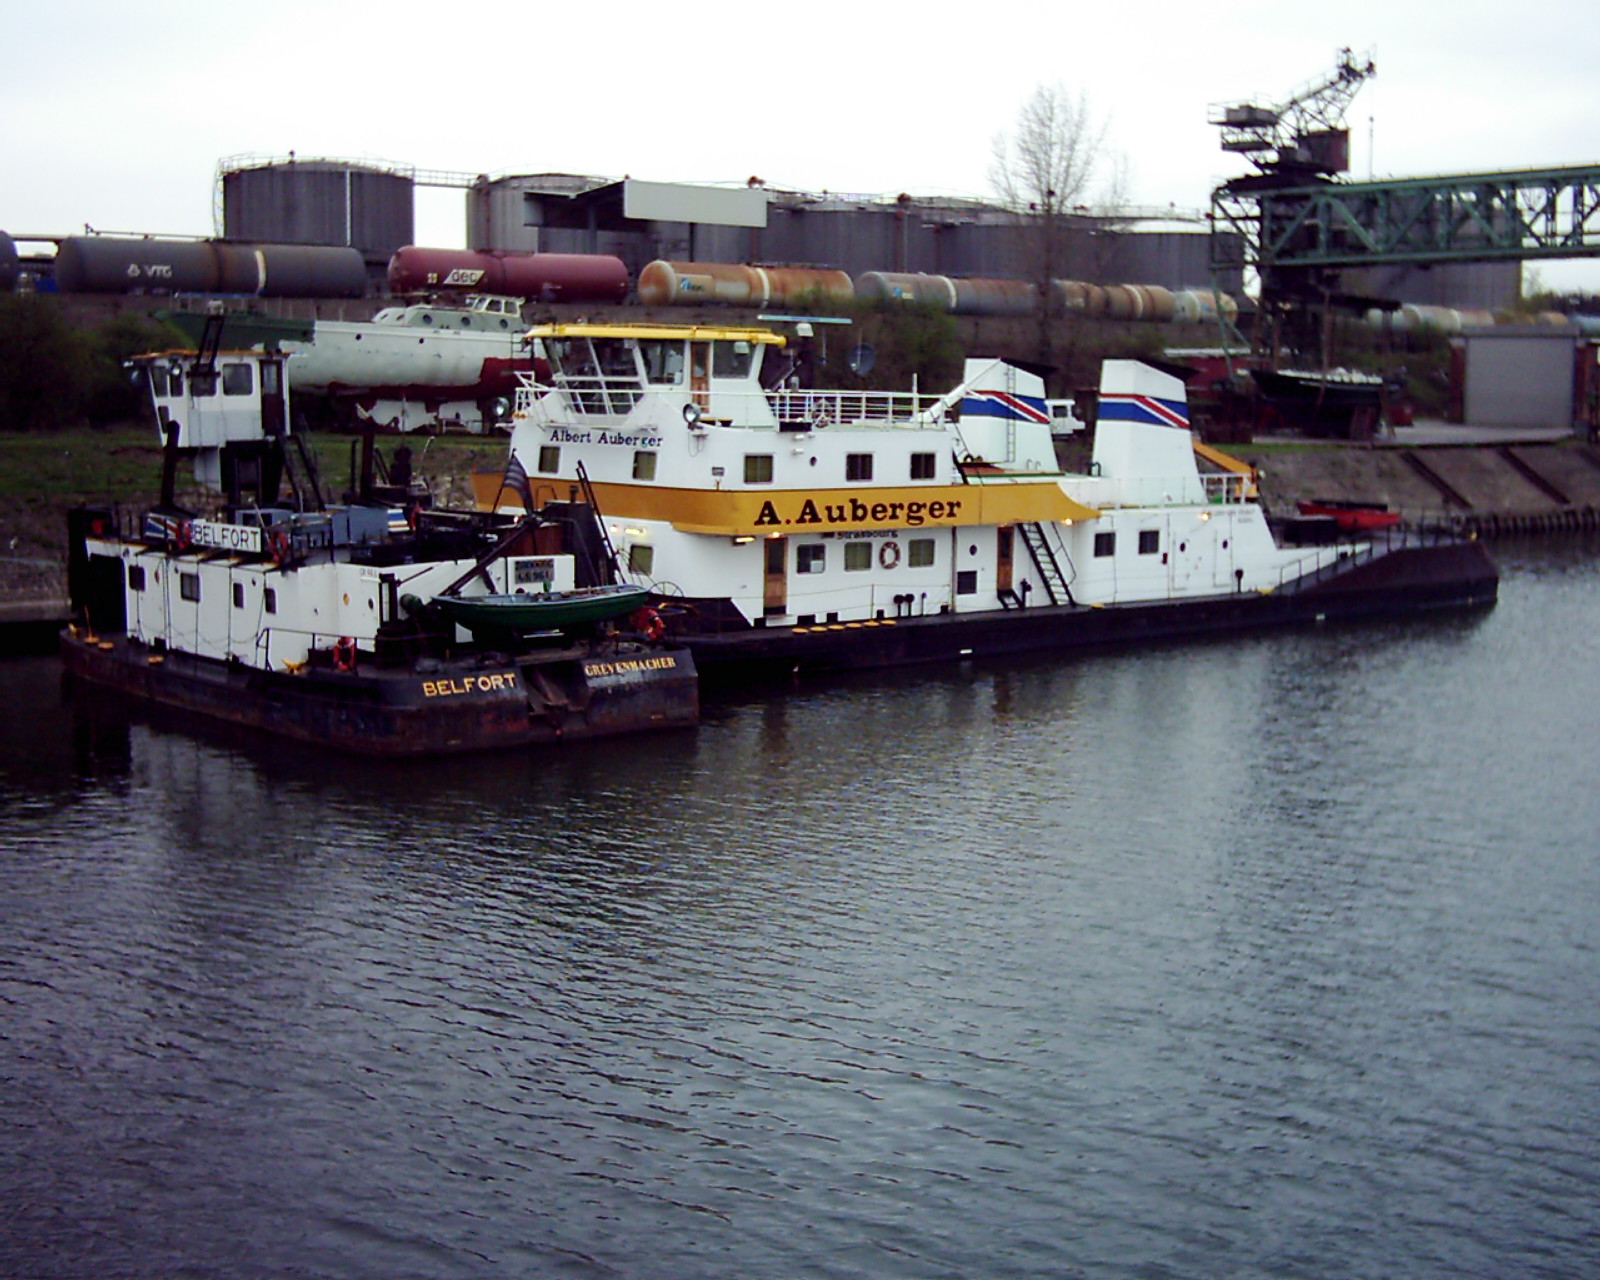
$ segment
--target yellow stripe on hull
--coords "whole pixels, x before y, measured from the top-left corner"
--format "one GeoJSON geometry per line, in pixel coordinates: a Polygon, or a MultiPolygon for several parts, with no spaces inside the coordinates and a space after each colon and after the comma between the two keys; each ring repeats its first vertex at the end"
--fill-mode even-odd
{"type": "MultiPolygon", "coordinates": [[[[622,483],[593,483],[601,513],[611,518],[664,521],[683,532],[736,536],[851,530],[880,530],[991,525],[1095,519],[1100,512],[1070,499],[1053,480],[964,485],[801,490],[702,490],[622,483]]],[[[499,473],[473,473],[474,492],[480,507],[493,507],[513,499],[510,490],[498,495],[502,478],[499,473]]]]}

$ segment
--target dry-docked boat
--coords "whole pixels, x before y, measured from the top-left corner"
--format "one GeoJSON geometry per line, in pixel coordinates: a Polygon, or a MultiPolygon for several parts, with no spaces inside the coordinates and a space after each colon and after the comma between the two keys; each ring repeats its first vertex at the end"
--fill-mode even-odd
{"type": "Polygon", "coordinates": [[[80,508],[69,517],[70,593],[77,621],[62,639],[68,671],[148,700],[330,746],[380,755],[413,755],[508,747],[696,724],[699,689],[691,654],[610,621],[643,595],[634,585],[615,582],[610,551],[589,503],[565,499],[508,515],[432,510],[422,489],[364,466],[343,501],[333,502],[289,429],[285,405],[291,357],[275,352],[220,353],[203,342],[200,351],[140,357],[169,449],[161,503],[147,514],[80,508]],[[224,495],[216,512],[185,511],[174,502],[175,463],[183,450],[194,454],[197,477],[224,495]],[[494,617],[490,635],[473,637],[482,616],[494,617]]]}
{"type": "MultiPolygon", "coordinates": [[[[551,371],[547,382],[525,376],[515,412],[511,453],[535,490],[558,496],[586,477],[617,547],[626,579],[649,588],[671,637],[692,650],[703,675],[743,671],[833,669],[966,657],[1493,602],[1497,572],[1479,544],[1393,538],[1314,546],[1279,545],[1246,474],[1201,472],[1191,440],[1184,385],[1147,362],[1107,361],[1103,371],[1092,463],[1087,474],[1064,474],[1056,460],[1040,376],[997,360],[969,361],[961,384],[942,397],[793,387],[782,336],[768,329],[568,323],[532,330],[551,371]]],[[[499,475],[478,477],[480,506],[497,508],[499,475]]]]}

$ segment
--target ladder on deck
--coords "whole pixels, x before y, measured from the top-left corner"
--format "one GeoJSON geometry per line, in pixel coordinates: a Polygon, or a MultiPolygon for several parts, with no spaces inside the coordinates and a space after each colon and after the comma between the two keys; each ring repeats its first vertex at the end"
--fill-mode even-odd
{"type": "Polygon", "coordinates": [[[1037,522],[1026,522],[1016,526],[1029,552],[1041,578],[1044,591],[1049,604],[1075,603],[1070,590],[1069,581],[1048,541],[1043,526],[1037,522]]]}

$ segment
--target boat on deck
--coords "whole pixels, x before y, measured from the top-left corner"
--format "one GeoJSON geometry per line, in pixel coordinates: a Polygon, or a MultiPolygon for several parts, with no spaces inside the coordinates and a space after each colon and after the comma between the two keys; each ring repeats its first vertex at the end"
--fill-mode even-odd
{"type": "MultiPolygon", "coordinates": [[[[648,589],[638,584],[619,583],[588,588],[558,591],[502,593],[471,596],[438,594],[430,602],[441,613],[480,638],[524,637],[571,630],[618,618],[648,605],[648,589]]],[[[402,597],[402,605],[415,611],[424,606],[415,596],[402,597]]]]}
{"type": "Polygon", "coordinates": [[[1392,528],[1401,523],[1401,512],[1390,510],[1386,504],[1356,500],[1315,499],[1298,502],[1297,507],[1302,516],[1331,518],[1342,533],[1361,533],[1392,528]]]}
{"type": "MultiPolygon", "coordinates": [[[[764,327],[562,323],[537,326],[530,333],[549,376],[524,375],[514,414],[510,461],[536,492],[592,491],[617,550],[622,579],[647,588],[671,640],[685,646],[708,679],[943,661],[1324,620],[1491,604],[1499,576],[1481,544],[1390,535],[1315,546],[1280,544],[1268,524],[1248,466],[1197,458],[1183,382],[1169,371],[1141,361],[1113,360],[1103,365],[1091,465],[1084,474],[1062,471],[1051,439],[1052,421],[1039,372],[995,359],[968,359],[960,384],[940,395],[798,387],[783,333],[764,327]]],[[[502,475],[473,477],[480,507],[501,511],[502,475]]]]}
{"type": "Polygon", "coordinates": [[[380,482],[369,464],[336,501],[285,412],[294,357],[278,351],[224,351],[204,340],[198,350],[150,354],[132,362],[148,386],[167,449],[161,498],[149,512],[80,507],[69,514],[69,593],[75,620],[61,640],[64,663],[71,676],[150,702],[323,746],[379,756],[418,756],[509,749],[693,725],[699,721],[698,678],[689,651],[617,621],[646,596],[643,588],[619,580],[613,554],[591,504],[575,497],[503,513],[436,509],[422,485],[380,482]],[[194,460],[196,480],[212,495],[203,511],[177,503],[174,476],[185,454],[194,460]],[[524,644],[525,630],[537,625],[539,643],[524,644]]]}

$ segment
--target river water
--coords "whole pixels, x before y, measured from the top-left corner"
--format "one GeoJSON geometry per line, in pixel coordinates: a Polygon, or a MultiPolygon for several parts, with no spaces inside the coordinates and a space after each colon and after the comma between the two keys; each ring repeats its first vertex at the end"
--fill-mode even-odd
{"type": "Polygon", "coordinates": [[[381,766],[149,719],[63,689],[53,659],[0,664],[0,1274],[24,1276],[657,1277],[1572,1277],[1600,1269],[1600,809],[1593,764],[1600,685],[1600,545],[1501,547],[1502,601],[1486,613],[794,687],[713,702],[699,731],[506,759],[381,766]]]}

